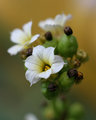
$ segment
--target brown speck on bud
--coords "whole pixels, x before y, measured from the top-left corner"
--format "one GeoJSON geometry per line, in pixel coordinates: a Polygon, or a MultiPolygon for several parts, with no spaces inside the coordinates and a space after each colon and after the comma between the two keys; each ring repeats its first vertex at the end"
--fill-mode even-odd
{"type": "Polygon", "coordinates": [[[82,79],[83,81],[83,73],[82,72],[78,72],[77,76],[75,78],[75,83],[80,83],[81,81],[82,79]]]}
{"type": "Polygon", "coordinates": [[[51,32],[46,32],[44,36],[45,36],[46,40],[51,41],[53,38],[51,32]]]}
{"type": "Polygon", "coordinates": [[[77,76],[78,72],[77,70],[73,68],[73,69],[68,70],[67,74],[69,78],[77,76]]]}
{"type": "Polygon", "coordinates": [[[32,56],[32,48],[28,48],[26,52],[26,57],[30,56],[31,54],[32,56]]]}
{"type": "Polygon", "coordinates": [[[50,83],[48,86],[48,90],[51,92],[52,92],[56,91],[57,87],[58,86],[54,83],[50,83]]]}
{"type": "Polygon", "coordinates": [[[64,33],[69,36],[70,35],[73,33],[72,29],[68,26],[64,28],[64,33]]]}

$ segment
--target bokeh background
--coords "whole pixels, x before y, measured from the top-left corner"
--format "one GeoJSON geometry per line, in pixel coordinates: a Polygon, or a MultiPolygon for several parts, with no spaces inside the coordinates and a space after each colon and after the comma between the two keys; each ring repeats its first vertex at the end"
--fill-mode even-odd
{"type": "Polygon", "coordinates": [[[42,120],[40,113],[41,109],[40,104],[43,98],[44,99],[40,91],[40,87],[39,83],[35,85],[34,85],[30,88],[28,83],[26,81],[24,68],[22,60],[17,56],[12,56],[12,57],[7,53],[7,49],[14,44],[10,42],[10,32],[15,28],[21,28],[23,24],[31,20],[34,22],[32,30],[33,34],[42,32],[40,28],[38,26],[38,22],[45,19],[49,17],[54,17],[58,14],[63,12],[67,14],[70,13],[74,16],[72,20],[67,22],[67,24],[71,26],[74,32],[74,34],[77,38],[79,43],[79,48],[81,48],[88,52],[88,53],[90,57],[90,61],[81,67],[80,69],[84,74],[84,78],[85,78],[80,85],[75,85],[72,89],[69,95],[70,99],[74,100],[73,101],[73,102],[77,101],[83,104],[85,108],[85,112],[86,114],[84,120],[96,120],[96,0],[0,0],[0,120],[24,120],[24,115],[28,113],[33,113],[37,115],[39,119],[40,120],[42,120]]]}

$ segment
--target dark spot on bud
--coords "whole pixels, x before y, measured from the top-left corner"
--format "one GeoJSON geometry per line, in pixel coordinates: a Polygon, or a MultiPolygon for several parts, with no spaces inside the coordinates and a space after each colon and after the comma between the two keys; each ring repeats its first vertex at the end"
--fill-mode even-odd
{"type": "Polygon", "coordinates": [[[71,69],[69,70],[68,70],[67,74],[69,78],[74,77],[76,77],[78,75],[78,71],[75,69],[71,69]]]}
{"type": "Polygon", "coordinates": [[[75,78],[75,83],[80,83],[81,81],[82,79],[83,81],[83,73],[79,72],[78,72],[77,76],[75,78]]]}
{"type": "Polygon", "coordinates": [[[68,26],[64,28],[64,33],[69,36],[70,35],[73,33],[72,29],[68,26]]]}
{"type": "Polygon", "coordinates": [[[30,56],[31,54],[32,56],[32,48],[28,48],[26,52],[26,57],[30,56]]]}
{"type": "Polygon", "coordinates": [[[51,32],[46,32],[44,36],[45,36],[46,40],[51,41],[53,38],[51,32]]]}
{"type": "Polygon", "coordinates": [[[51,92],[52,92],[56,91],[57,87],[58,86],[54,83],[50,83],[48,86],[48,90],[51,92]]]}

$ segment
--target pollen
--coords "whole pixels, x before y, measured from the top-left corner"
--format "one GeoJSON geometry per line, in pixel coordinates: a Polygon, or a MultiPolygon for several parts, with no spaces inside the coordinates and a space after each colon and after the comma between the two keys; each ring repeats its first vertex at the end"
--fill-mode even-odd
{"type": "Polygon", "coordinates": [[[49,65],[45,65],[43,71],[46,71],[50,69],[52,67],[49,65]]]}

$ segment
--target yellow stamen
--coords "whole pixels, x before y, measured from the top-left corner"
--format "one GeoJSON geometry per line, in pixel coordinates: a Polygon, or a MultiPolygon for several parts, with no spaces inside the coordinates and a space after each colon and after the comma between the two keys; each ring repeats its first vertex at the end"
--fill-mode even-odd
{"type": "Polygon", "coordinates": [[[43,71],[46,71],[51,68],[50,65],[45,65],[43,71]]]}

